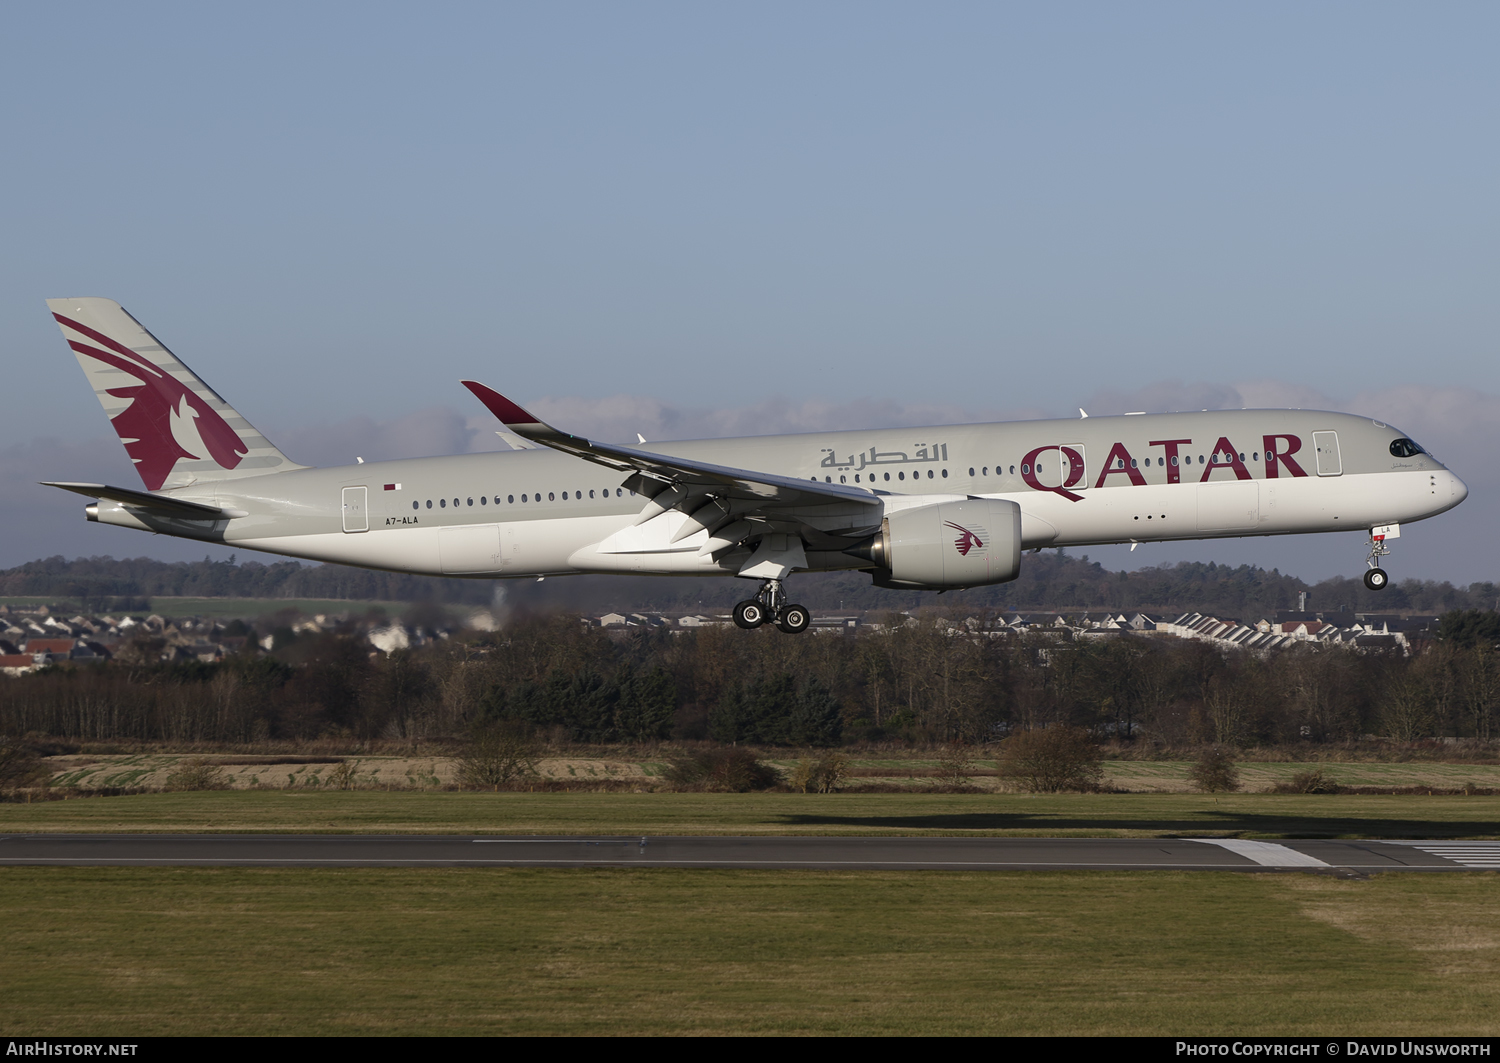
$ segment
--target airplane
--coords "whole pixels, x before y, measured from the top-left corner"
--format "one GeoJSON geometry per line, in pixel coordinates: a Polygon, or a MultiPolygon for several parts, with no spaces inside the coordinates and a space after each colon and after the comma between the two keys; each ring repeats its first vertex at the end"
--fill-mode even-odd
{"type": "Polygon", "coordinates": [[[732,610],[735,623],[750,630],[768,622],[793,635],[811,626],[809,610],[788,600],[785,583],[793,573],[858,570],[882,588],[945,590],[1003,583],[1017,578],[1024,549],[1366,530],[1366,587],[1379,591],[1389,580],[1380,563],[1404,524],[1441,514],[1464,501],[1467,485],[1402,432],[1366,416],[1303,410],[1241,410],[1078,418],[620,445],[593,441],[553,428],[481,382],[461,382],[499,420],[512,451],[312,468],[291,461],[119,305],[108,298],[48,299],[49,307],[134,463],[145,490],[66,481],[44,484],[94,498],[85,508],[89,521],[324,562],[427,575],[493,579],[599,573],[738,577],[759,582],[758,590],[732,610]]]}

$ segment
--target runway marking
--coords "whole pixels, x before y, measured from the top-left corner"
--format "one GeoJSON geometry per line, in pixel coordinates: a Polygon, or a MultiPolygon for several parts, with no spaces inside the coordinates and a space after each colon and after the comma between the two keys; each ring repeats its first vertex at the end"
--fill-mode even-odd
{"type": "Polygon", "coordinates": [[[625,839],[586,840],[582,839],[513,839],[475,838],[470,841],[475,844],[514,844],[527,845],[550,844],[595,845],[618,845],[623,846],[636,845],[643,846],[647,844],[646,839],[642,837],[639,842],[625,839]]]}
{"type": "Polygon", "coordinates": [[[1413,847],[1431,855],[1452,861],[1466,867],[1481,868],[1500,868],[1500,842],[1471,842],[1436,845],[1417,845],[1413,847]]]}
{"type": "Polygon", "coordinates": [[[1202,843],[1218,845],[1264,866],[1281,867],[1328,867],[1333,866],[1324,861],[1276,843],[1237,839],[1186,839],[1202,843]]]}

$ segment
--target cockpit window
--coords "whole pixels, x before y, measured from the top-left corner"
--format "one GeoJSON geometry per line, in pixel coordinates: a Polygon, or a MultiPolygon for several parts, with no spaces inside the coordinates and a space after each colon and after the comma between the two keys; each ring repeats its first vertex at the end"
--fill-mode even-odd
{"type": "Polygon", "coordinates": [[[1408,458],[1424,452],[1422,448],[1412,440],[1408,438],[1398,438],[1391,443],[1389,449],[1392,455],[1399,458],[1408,458]]]}

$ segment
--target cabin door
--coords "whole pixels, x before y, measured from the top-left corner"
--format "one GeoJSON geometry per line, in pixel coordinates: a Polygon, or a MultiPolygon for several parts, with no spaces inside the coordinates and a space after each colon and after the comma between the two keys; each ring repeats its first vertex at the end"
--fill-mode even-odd
{"type": "Polygon", "coordinates": [[[345,487],[342,492],[342,519],[344,532],[348,533],[368,531],[367,486],[345,487]]]}
{"type": "Polygon", "coordinates": [[[1317,431],[1312,433],[1316,454],[1316,468],[1318,476],[1338,476],[1342,473],[1341,456],[1336,431],[1317,431]]]}

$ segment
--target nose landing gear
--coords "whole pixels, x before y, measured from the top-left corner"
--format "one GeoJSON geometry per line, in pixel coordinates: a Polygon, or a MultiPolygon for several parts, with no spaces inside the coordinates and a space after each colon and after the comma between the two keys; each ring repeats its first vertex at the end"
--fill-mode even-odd
{"type": "Polygon", "coordinates": [[[755,598],[740,602],[733,608],[733,618],[736,625],[746,630],[758,627],[770,620],[784,633],[796,634],[806,630],[811,624],[810,612],[804,607],[794,604],[786,604],[782,581],[778,579],[765,579],[755,598]]]}
{"type": "Polygon", "coordinates": [[[1369,541],[1371,549],[1367,558],[1368,571],[1364,575],[1363,582],[1368,589],[1376,591],[1384,589],[1388,585],[1389,579],[1388,574],[1379,566],[1379,559],[1390,554],[1391,550],[1386,543],[1387,538],[1399,538],[1399,525],[1388,525],[1371,528],[1369,541]]]}

